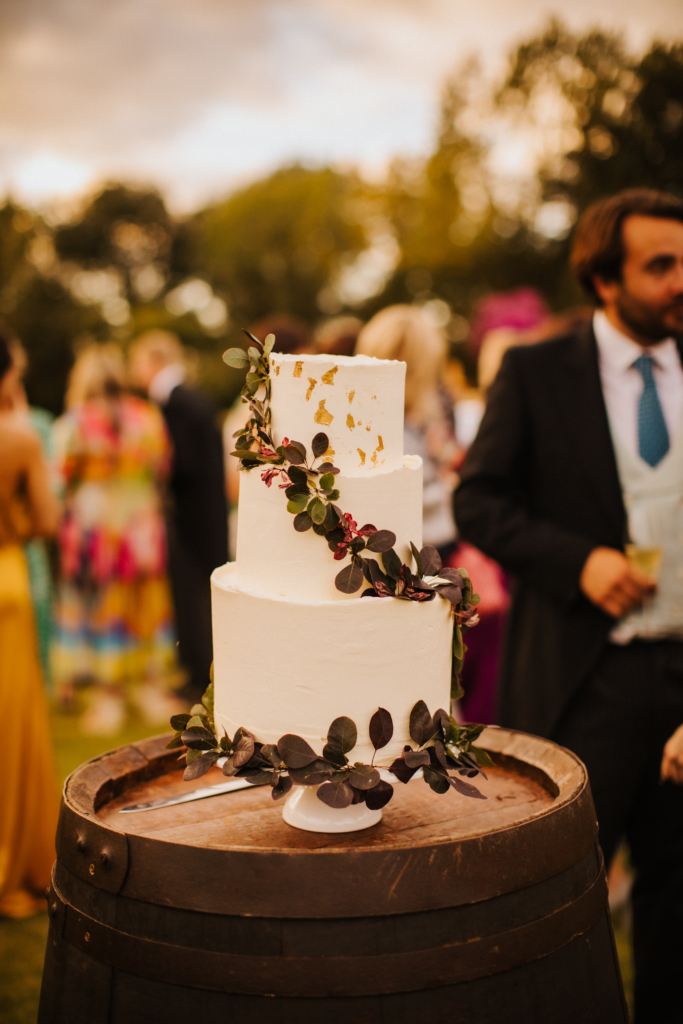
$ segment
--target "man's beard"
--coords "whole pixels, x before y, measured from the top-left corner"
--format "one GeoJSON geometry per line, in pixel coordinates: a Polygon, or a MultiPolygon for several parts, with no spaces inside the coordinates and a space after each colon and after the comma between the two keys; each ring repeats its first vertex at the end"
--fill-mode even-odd
{"type": "Polygon", "coordinates": [[[673,302],[663,307],[654,307],[637,299],[623,287],[617,301],[617,310],[622,321],[636,336],[647,342],[656,344],[670,337],[683,341],[683,295],[678,295],[673,302]],[[666,321],[666,312],[678,310],[677,322],[666,321]]]}

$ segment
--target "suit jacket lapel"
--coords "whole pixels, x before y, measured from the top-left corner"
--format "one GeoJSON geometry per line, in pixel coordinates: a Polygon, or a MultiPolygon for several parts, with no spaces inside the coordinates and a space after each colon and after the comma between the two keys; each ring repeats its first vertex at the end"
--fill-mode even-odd
{"type": "Polygon", "coordinates": [[[570,372],[574,376],[573,386],[567,387],[566,382],[560,393],[573,399],[565,408],[576,443],[576,452],[595,497],[599,501],[613,526],[620,543],[625,543],[627,526],[622,493],[600,378],[597,343],[591,325],[587,325],[577,335],[570,361],[570,372]]]}

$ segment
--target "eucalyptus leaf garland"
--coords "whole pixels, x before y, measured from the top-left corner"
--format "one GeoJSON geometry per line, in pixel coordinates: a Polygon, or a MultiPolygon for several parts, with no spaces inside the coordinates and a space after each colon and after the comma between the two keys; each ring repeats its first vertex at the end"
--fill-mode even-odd
{"type": "MultiPolygon", "coordinates": [[[[242,726],[231,739],[226,731],[218,739],[214,718],[214,685],[212,681],[200,704],[194,706],[189,713],[172,716],[171,723],[176,733],[168,745],[168,749],[185,748],[179,757],[186,760],[184,779],[188,781],[201,777],[215,765],[221,767],[225,776],[244,778],[252,785],[269,784],[274,801],[284,797],[294,784],[318,786],[317,797],[331,807],[340,808],[363,802],[371,809],[383,808],[393,797],[393,786],[382,779],[375,763],[375,755],[391,741],[394,730],[392,717],[386,709],[378,708],[369,722],[369,736],[375,752],[371,763],[351,762],[347,756],[357,744],[357,726],[351,718],[339,717],[330,724],[322,754],[316,753],[306,740],[296,734],[285,734],[274,744],[263,744],[242,726]]],[[[419,700],[410,712],[409,733],[415,747],[405,745],[402,754],[385,767],[400,781],[406,783],[422,768],[424,781],[436,792],[442,795],[452,789],[466,797],[486,799],[478,788],[465,780],[481,774],[486,778],[483,767],[494,765],[487,752],[474,745],[485,726],[461,725],[442,708],[432,715],[423,700],[419,700]]]]}

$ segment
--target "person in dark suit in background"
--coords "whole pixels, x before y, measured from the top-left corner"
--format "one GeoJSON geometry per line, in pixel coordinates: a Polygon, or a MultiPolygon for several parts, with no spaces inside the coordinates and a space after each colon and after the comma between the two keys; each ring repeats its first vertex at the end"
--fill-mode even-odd
{"type": "Polygon", "coordinates": [[[515,585],[502,671],[499,723],[548,737],[576,752],[586,764],[599,820],[600,840],[608,867],[622,835],[628,839],[636,875],[633,892],[636,1020],[663,1023],[683,1020],[678,991],[678,972],[683,952],[683,789],[659,779],[663,745],[683,719],[683,230],[683,203],[674,197],[644,190],[630,190],[592,205],[579,223],[573,243],[572,269],[598,308],[591,324],[537,345],[508,350],[490,393],[482,424],[464,465],[453,508],[461,535],[515,575],[515,585]],[[658,582],[654,580],[658,552],[662,556],[658,582]],[[637,559],[649,558],[652,564],[646,572],[637,559]]]}
{"type": "Polygon", "coordinates": [[[188,677],[180,694],[195,703],[199,700],[209,683],[212,649],[210,577],[212,570],[228,561],[227,515],[222,444],[213,406],[200,391],[186,384],[186,363],[182,346],[176,335],[154,329],[139,336],[131,348],[130,357],[132,378],[162,409],[173,447],[173,466],[169,484],[171,503],[168,519],[169,567],[175,611],[180,661],[188,677]]]}

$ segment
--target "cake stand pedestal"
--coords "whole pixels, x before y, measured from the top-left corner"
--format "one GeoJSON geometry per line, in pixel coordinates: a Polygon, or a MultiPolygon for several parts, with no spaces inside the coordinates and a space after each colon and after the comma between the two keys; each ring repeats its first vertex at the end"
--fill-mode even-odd
{"type": "Polygon", "coordinates": [[[317,797],[318,786],[295,786],[283,809],[283,818],[289,825],[305,831],[329,833],[342,833],[358,831],[376,825],[382,818],[382,810],[372,810],[364,803],[353,804],[345,808],[332,808],[317,797]]]}

